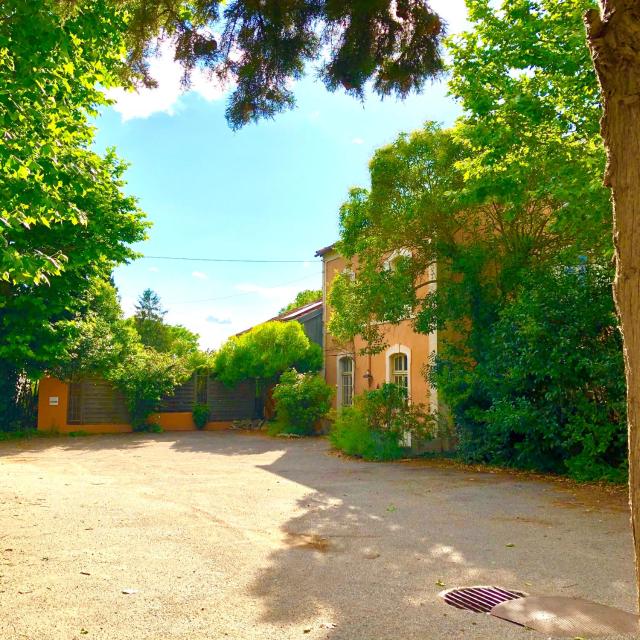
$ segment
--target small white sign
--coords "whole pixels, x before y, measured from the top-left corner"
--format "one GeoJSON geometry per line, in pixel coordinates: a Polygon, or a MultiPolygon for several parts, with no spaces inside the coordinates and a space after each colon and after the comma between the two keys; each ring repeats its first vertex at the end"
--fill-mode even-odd
{"type": "Polygon", "coordinates": [[[49,405],[52,406],[58,406],[59,404],[59,397],[57,396],[53,396],[49,397],[49,405]]]}

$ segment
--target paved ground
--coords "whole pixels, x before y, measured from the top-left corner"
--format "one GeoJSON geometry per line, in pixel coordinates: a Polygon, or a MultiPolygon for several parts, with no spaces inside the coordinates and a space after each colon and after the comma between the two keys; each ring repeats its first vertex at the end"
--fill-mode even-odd
{"type": "Polygon", "coordinates": [[[0,444],[0,638],[42,640],[88,638],[122,640],[327,638],[333,640],[483,639],[540,638],[537,634],[486,616],[460,612],[439,602],[440,585],[496,584],[540,594],[577,595],[632,609],[633,603],[631,545],[624,499],[618,496],[502,474],[478,473],[427,464],[370,464],[329,456],[324,440],[277,440],[251,434],[198,433],[107,436],[0,444]]]}

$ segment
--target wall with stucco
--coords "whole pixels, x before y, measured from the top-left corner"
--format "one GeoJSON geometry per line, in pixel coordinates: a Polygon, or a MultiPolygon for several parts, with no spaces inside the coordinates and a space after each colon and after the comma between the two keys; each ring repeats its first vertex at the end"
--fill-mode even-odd
{"type": "MultiPolygon", "coordinates": [[[[132,427],[128,424],[101,423],[97,424],[67,424],[68,396],[68,383],[52,378],[44,378],[39,385],[38,410],[38,430],[65,433],[80,431],[92,434],[119,433],[132,432],[132,427]]],[[[165,412],[152,415],[152,421],[158,424],[166,431],[188,431],[196,429],[190,412],[173,413],[165,412]]],[[[231,428],[232,421],[217,421],[207,423],[205,430],[221,430],[231,428]]]]}
{"type": "Polygon", "coordinates": [[[360,355],[360,351],[366,344],[360,337],[348,344],[339,344],[325,330],[331,317],[331,309],[327,299],[331,284],[336,275],[344,270],[346,266],[345,258],[333,251],[324,254],[323,278],[323,289],[325,293],[324,317],[325,337],[325,360],[324,371],[326,380],[336,391],[333,402],[336,409],[339,402],[338,375],[338,360],[344,355],[351,355],[354,359],[354,394],[359,394],[367,390],[376,388],[388,381],[388,362],[391,352],[403,351],[409,354],[409,364],[410,396],[412,402],[429,405],[433,402],[435,393],[426,380],[424,370],[428,364],[431,353],[437,349],[437,335],[416,334],[410,320],[404,321],[397,325],[382,325],[382,333],[389,347],[381,353],[372,355],[360,355]]]}

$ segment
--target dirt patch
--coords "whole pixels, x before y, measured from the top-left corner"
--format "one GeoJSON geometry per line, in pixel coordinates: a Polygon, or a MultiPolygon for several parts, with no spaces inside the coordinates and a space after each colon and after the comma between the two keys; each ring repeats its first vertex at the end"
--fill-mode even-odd
{"type": "Polygon", "coordinates": [[[323,553],[327,553],[332,547],[330,540],[328,538],[320,536],[316,534],[310,534],[294,533],[288,532],[286,542],[290,547],[297,548],[307,549],[323,553]]]}

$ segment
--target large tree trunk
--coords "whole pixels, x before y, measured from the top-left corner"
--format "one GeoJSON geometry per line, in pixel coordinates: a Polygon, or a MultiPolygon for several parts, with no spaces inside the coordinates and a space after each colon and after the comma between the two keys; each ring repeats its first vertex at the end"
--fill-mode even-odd
{"type": "Polygon", "coordinates": [[[601,11],[591,10],[585,17],[589,45],[601,87],[604,110],[602,121],[602,132],[608,159],[605,182],[612,192],[614,211],[614,237],[617,265],[614,292],[622,328],[627,386],[629,465],[629,486],[632,526],[636,564],[636,585],[640,586],[640,290],[640,0],[600,0],[601,11]]]}

